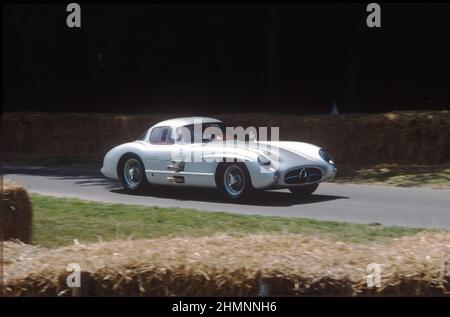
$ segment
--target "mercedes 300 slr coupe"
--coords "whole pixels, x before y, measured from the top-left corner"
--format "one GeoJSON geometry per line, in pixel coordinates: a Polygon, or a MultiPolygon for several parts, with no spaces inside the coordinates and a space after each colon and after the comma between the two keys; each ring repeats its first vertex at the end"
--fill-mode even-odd
{"type": "Polygon", "coordinates": [[[125,190],[129,192],[138,192],[152,184],[161,185],[218,188],[229,200],[237,200],[255,190],[288,189],[294,194],[304,196],[311,194],[316,190],[320,182],[331,180],[338,171],[331,155],[322,148],[308,143],[284,141],[257,141],[253,136],[244,141],[228,134],[229,129],[219,120],[206,117],[187,117],[163,121],[149,128],[138,140],[116,146],[105,155],[101,171],[106,177],[121,180],[125,190]]]}

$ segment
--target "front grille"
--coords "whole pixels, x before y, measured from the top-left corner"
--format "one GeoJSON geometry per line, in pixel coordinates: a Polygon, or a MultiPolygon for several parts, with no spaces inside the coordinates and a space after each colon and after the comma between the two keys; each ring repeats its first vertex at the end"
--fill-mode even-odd
{"type": "Polygon", "coordinates": [[[305,168],[300,168],[292,170],[287,173],[286,174],[284,178],[285,183],[290,184],[301,184],[315,182],[321,180],[323,175],[322,171],[318,168],[311,167],[307,167],[305,168]]]}

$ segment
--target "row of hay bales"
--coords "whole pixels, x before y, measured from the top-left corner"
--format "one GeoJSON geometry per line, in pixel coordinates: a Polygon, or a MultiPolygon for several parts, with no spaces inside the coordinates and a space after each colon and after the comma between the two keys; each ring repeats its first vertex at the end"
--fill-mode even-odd
{"type": "Polygon", "coordinates": [[[42,296],[69,295],[73,293],[66,285],[68,263],[78,263],[83,273],[81,294],[93,296],[256,296],[260,294],[262,285],[270,291],[264,294],[279,295],[450,295],[450,233],[421,233],[417,235],[396,239],[388,244],[357,244],[332,241],[295,234],[265,234],[234,237],[223,235],[213,237],[118,241],[84,245],[80,244],[50,250],[24,244],[9,242],[5,244],[5,274],[6,296],[42,296]],[[380,264],[380,288],[370,288],[367,284],[367,266],[371,263],[380,264]]]}
{"type": "MultiPolygon", "coordinates": [[[[404,164],[424,164],[429,165],[450,163],[450,111],[412,111],[377,114],[351,114],[302,116],[279,114],[247,113],[213,115],[225,122],[229,126],[280,127],[280,139],[309,142],[327,148],[333,155],[338,164],[348,164],[363,165],[389,163],[404,164]]],[[[54,160],[91,161],[100,163],[106,151],[116,145],[136,139],[141,133],[155,123],[165,119],[186,115],[176,114],[150,114],[128,115],[106,114],[57,114],[20,112],[4,114],[5,148],[5,161],[31,161],[54,160]]]]}
{"type": "Polygon", "coordinates": [[[12,239],[17,239],[25,243],[30,243],[32,239],[32,227],[33,217],[32,206],[27,192],[24,188],[17,184],[8,180],[3,180],[2,187],[2,192],[0,214],[0,241],[6,241],[12,239]]]}

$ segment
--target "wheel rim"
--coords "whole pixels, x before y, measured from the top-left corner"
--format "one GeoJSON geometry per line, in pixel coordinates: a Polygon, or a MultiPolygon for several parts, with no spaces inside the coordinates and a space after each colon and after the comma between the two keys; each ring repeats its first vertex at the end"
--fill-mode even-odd
{"type": "Polygon", "coordinates": [[[224,175],[224,185],[225,189],[229,195],[235,197],[235,196],[239,196],[243,191],[245,187],[245,177],[243,172],[241,168],[235,165],[231,165],[233,166],[228,167],[225,172],[224,175]]]}
{"type": "Polygon", "coordinates": [[[124,166],[123,175],[124,173],[124,179],[126,183],[129,188],[133,188],[137,187],[140,183],[142,179],[142,172],[141,167],[138,161],[138,160],[133,158],[133,159],[128,159],[124,166]]]}

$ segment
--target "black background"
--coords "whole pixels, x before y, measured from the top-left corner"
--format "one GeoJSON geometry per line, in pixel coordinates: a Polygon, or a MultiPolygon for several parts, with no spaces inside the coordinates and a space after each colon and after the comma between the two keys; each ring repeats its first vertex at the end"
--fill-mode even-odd
{"type": "Polygon", "coordinates": [[[381,112],[389,110],[446,109],[450,107],[450,4],[382,4],[380,29],[366,27],[366,3],[336,4],[304,4],[300,3],[266,4],[205,4],[157,4],[81,4],[81,29],[71,29],[66,26],[66,4],[8,4],[3,7],[3,50],[5,111],[94,112],[130,112],[141,113],[164,112],[207,113],[221,112],[329,113],[333,99],[337,102],[340,112],[381,112]]]}
{"type": "MultiPolygon", "coordinates": [[[[158,311],[159,315],[194,316],[200,316],[199,313],[172,312],[173,305],[181,300],[185,303],[200,303],[214,306],[217,301],[230,301],[234,302],[245,301],[277,302],[277,308],[276,312],[232,312],[231,315],[252,315],[257,316],[264,315],[274,316],[299,315],[328,313],[332,315],[341,314],[348,316],[360,316],[371,311],[381,314],[388,312],[398,315],[413,315],[418,312],[428,314],[440,313],[448,308],[448,297],[325,297],[317,297],[259,297],[252,298],[230,297],[226,298],[216,297],[146,297],[136,298],[132,297],[112,298],[75,297],[49,298],[0,298],[1,310],[5,312],[9,309],[16,313],[28,308],[45,312],[49,316],[60,316],[62,312],[70,315],[77,316],[96,311],[103,315],[114,316],[121,316],[133,313],[140,313],[151,317],[158,311]]],[[[203,316],[219,316],[230,315],[230,313],[207,311],[203,316]]]]}

